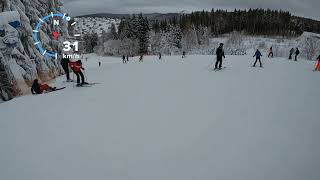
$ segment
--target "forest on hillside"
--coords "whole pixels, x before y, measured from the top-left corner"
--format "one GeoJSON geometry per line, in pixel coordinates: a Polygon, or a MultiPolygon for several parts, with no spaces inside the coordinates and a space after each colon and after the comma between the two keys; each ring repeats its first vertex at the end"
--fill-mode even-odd
{"type": "Polygon", "coordinates": [[[161,21],[153,21],[152,26],[155,31],[162,30],[166,28],[169,25],[179,26],[183,30],[187,29],[193,26],[196,28],[203,27],[209,28],[211,35],[219,35],[235,31],[242,32],[249,35],[286,36],[288,37],[301,35],[305,31],[317,33],[320,33],[320,22],[315,20],[308,19],[300,17],[292,16],[289,12],[285,11],[257,9],[241,10],[236,9],[232,12],[224,10],[215,10],[213,8],[211,12],[208,11],[194,12],[190,14],[183,14],[179,16],[175,16],[169,19],[161,21]]]}
{"type": "Polygon", "coordinates": [[[103,55],[120,55],[127,54],[131,55],[144,54],[148,53],[153,54],[161,53],[166,54],[178,54],[183,51],[190,52],[200,51],[204,54],[212,54],[214,48],[208,47],[210,38],[217,37],[227,34],[231,34],[230,38],[237,46],[233,51],[237,51],[237,54],[244,54],[246,50],[242,50],[241,36],[258,36],[269,37],[296,38],[306,31],[320,33],[320,22],[313,20],[300,17],[292,16],[289,12],[285,11],[257,9],[241,10],[234,10],[232,13],[225,10],[216,10],[212,9],[212,11],[205,11],[195,12],[188,14],[182,14],[175,16],[169,16],[168,18],[160,20],[154,19],[150,19],[145,15],[141,14],[137,15],[134,14],[129,17],[123,18],[117,30],[113,25],[110,32],[104,32],[100,38],[93,34],[84,36],[86,52],[96,52],[103,55]]]}

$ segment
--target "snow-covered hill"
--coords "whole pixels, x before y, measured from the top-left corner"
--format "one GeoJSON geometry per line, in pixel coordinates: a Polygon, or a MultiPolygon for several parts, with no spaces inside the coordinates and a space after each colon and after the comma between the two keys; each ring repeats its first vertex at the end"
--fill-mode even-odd
{"type": "Polygon", "coordinates": [[[208,67],[215,58],[214,56],[189,56],[183,60],[177,56],[165,56],[161,62],[152,56],[146,56],[144,63],[137,63],[138,57],[133,58],[128,64],[122,65],[120,58],[107,58],[90,55],[88,61],[84,60],[88,81],[102,83],[91,87],[73,88],[71,84],[63,83],[63,76],[53,84],[68,87],[64,90],[43,95],[19,97],[8,102],[0,104],[0,180],[20,179],[27,180],[76,180],[101,179],[124,180],[132,179],[147,180],[153,179],[180,180],[208,179],[231,180],[257,180],[261,179],[284,180],[317,180],[320,176],[320,143],[318,139],[320,135],[319,106],[320,72],[312,72],[315,63],[307,61],[295,62],[280,58],[268,59],[263,58],[264,68],[252,68],[253,56],[227,56],[225,63],[226,69],[220,72],[210,72],[208,67]],[[102,61],[102,66],[98,67],[98,61],[102,61]]]}
{"type": "Polygon", "coordinates": [[[75,32],[82,34],[82,35],[87,34],[97,33],[99,37],[100,35],[101,37],[102,32],[110,32],[111,28],[111,25],[114,24],[116,28],[117,29],[121,21],[120,19],[103,18],[95,17],[83,17],[79,18],[75,18],[76,23],[77,22],[75,26],[75,32]]]}

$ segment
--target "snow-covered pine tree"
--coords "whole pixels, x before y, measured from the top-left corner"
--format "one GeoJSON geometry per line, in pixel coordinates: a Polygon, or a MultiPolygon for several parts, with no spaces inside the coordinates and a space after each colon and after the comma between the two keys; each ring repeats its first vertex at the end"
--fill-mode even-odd
{"type": "Polygon", "coordinates": [[[194,49],[198,47],[198,39],[195,27],[194,26],[194,25],[189,26],[191,27],[186,28],[186,29],[183,33],[182,44],[182,48],[183,46],[184,51],[192,51],[190,50],[194,49]]]}
{"type": "Polygon", "coordinates": [[[113,40],[117,40],[118,39],[118,35],[115,24],[113,22],[111,25],[111,30],[110,31],[111,37],[113,40]]]}
{"type": "Polygon", "coordinates": [[[97,33],[94,33],[90,34],[85,34],[83,38],[84,42],[85,51],[86,53],[90,53],[94,52],[94,48],[98,45],[98,37],[97,33]]]}

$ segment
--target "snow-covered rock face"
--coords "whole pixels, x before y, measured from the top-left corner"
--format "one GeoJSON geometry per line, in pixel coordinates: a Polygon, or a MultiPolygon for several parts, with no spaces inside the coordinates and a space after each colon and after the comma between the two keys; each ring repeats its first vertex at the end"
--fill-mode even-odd
{"type": "Polygon", "coordinates": [[[11,55],[13,49],[17,47],[19,40],[19,34],[16,28],[20,27],[20,17],[18,12],[16,11],[10,11],[8,12],[0,13],[0,50],[3,54],[7,55],[11,55]]]}
{"type": "MultiPolygon", "coordinates": [[[[29,87],[34,79],[38,78],[44,81],[50,80],[61,74],[61,67],[59,61],[49,58],[43,56],[34,44],[33,35],[33,30],[40,19],[52,12],[55,13],[61,13],[61,7],[62,5],[59,0],[0,0],[0,63],[4,68],[1,73],[6,73],[6,81],[8,81],[15,96],[31,92],[29,87]]],[[[52,34],[53,30],[50,26],[40,29],[40,38],[43,46],[56,52],[60,52],[64,39],[62,38],[58,41],[53,41],[52,34]]],[[[68,37],[67,23],[60,23],[59,30],[64,37],[68,37]]],[[[0,92],[6,88],[0,82],[0,92]]]]}

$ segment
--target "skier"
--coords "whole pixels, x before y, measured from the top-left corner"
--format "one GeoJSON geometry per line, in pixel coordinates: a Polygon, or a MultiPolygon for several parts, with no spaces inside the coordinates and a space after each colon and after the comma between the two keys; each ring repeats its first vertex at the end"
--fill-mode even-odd
{"type": "Polygon", "coordinates": [[[126,58],[125,55],[122,56],[123,64],[127,63],[126,62],[126,58]]]}
{"type": "Polygon", "coordinates": [[[139,58],[139,62],[143,62],[143,55],[141,54],[139,58]]]}
{"type": "Polygon", "coordinates": [[[292,56],[294,52],[294,48],[291,48],[290,52],[288,53],[290,53],[289,58],[290,61],[292,58],[292,56]]]}
{"type": "Polygon", "coordinates": [[[162,58],[162,54],[160,52],[159,54],[159,60],[163,59],[162,58]]]}
{"type": "Polygon", "coordinates": [[[221,43],[220,44],[216,51],[217,61],[216,59],[215,68],[213,69],[217,70],[217,69],[221,70],[222,68],[222,58],[225,58],[223,47],[223,45],[225,44],[221,43]]]}
{"type": "Polygon", "coordinates": [[[315,68],[314,71],[320,71],[320,54],[317,59],[317,63],[315,68]]]}
{"type": "Polygon", "coordinates": [[[126,59],[127,63],[129,60],[129,56],[127,54],[126,59]]]}
{"type": "Polygon", "coordinates": [[[101,66],[101,62],[99,60],[99,68],[101,66]]]}
{"type": "Polygon", "coordinates": [[[183,53],[182,58],[185,58],[186,56],[186,52],[184,50],[183,53]]]}
{"type": "Polygon", "coordinates": [[[297,57],[300,53],[299,49],[297,48],[296,47],[295,56],[295,61],[297,61],[297,57]]]}
{"type": "Polygon", "coordinates": [[[47,84],[40,84],[38,80],[39,79],[35,79],[32,85],[31,89],[31,93],[34,94],[42,94],[44,92],[48,92],[55,91],[56,89],[56,87],[52,87],[47,84]]]}
{"type": "Polygon", "coordinates": [[[273,54],[274,56],[273,51],[272,45],[269,50],[268,58],[271,58],[269,57],[273,58],[273,54]]]}
{"type": "Polygon", "coordinates": [[[62,58],[60,63],[62,67],[65,72],[67,80],[65,81],[70,82],[72,82],[71,78],[70,80],[69,68],[68,63],[70,62],[69,58],[62,58]]]}
{"type": "Polygon", "coordinates": [[[85,82],[84,75],[81,70],[84,70],[83,66],[82,68],[82,64],[81,60],[79,60],[75,62],[69,62],[69,66],[70,66],[74,73],[77,77],[77,87],[83,86],[84,85],[89,83],[85,82]],[[81,84],[80,81],[80,76],[81,78],[81,84]]]}
{"type": "Polygon", "coordinates": [[[259,61],[260,65],[260,67],[262,67],[261,58],[262,55],[260,51],[257,49],[253,57],[256,57],[256,60],[253,66],[254,67],[255,67],[257,62],[259,61]]]}

